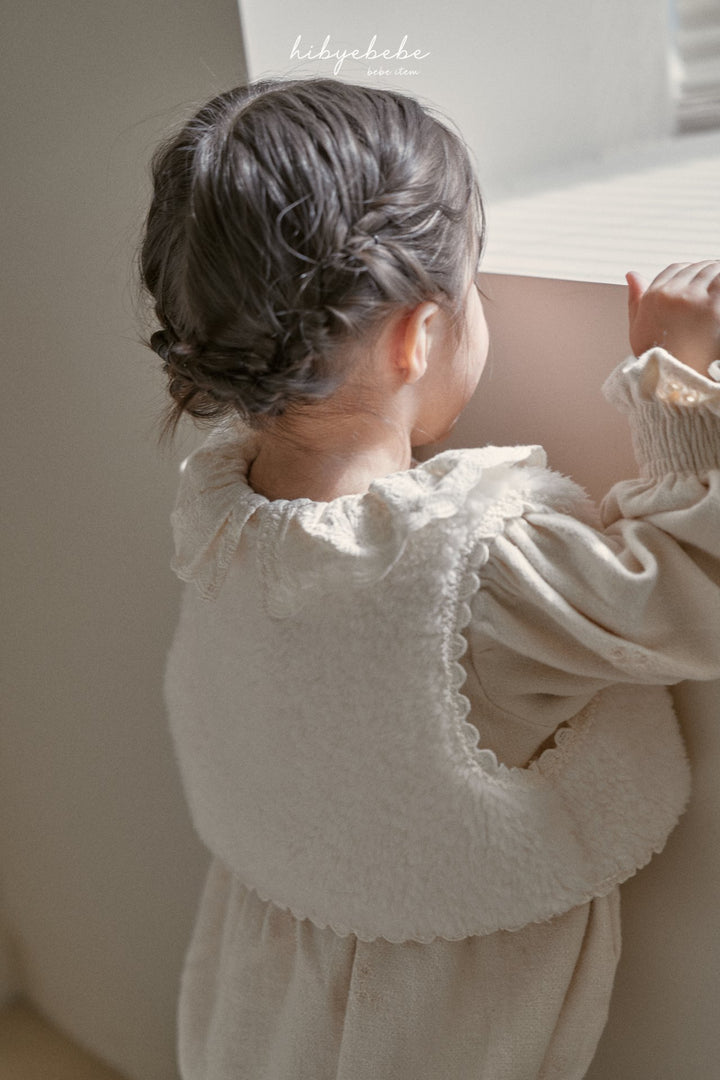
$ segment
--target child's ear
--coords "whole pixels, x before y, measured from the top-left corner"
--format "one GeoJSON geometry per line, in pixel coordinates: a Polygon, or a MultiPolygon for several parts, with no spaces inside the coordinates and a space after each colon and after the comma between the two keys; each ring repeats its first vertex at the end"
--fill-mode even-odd
{"type": "Polygon", "coordinates": [[[430,339],[433,319],[440,309],[438,303],[427,301],[416,306],[405,318],[398,354],[397,366],[403,377],[403,383],[412,384],[422,378],[427,369],[431,342],[430,339]]]}

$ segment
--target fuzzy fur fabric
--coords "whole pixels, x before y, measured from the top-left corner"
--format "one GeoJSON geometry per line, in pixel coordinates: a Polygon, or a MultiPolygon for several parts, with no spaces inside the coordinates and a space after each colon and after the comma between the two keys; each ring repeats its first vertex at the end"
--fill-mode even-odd
{"type": "Polygon", "coordinates": [[[543,450],[534,446],[445,452],[414,469],[375,481],[368,493],[323,503],[268,501],[252,492],[245,480],[253,445],[224,428],[188,461],[174,518],[177,573],[189,582],[166,671],[166,698],[179,764],[194,824],[209,849],[260,897],[341,935],[393,942],[457,939],[547,920],[614,888],[660,851],[690,795],[688,766],[667,690],[656,686],[608,685],[556,734],[555,743],[527,768],[507,768],[477,742],[483,716],[467,721],[470,704],[462,692],[464,631],[495,538],[516,518],[546,507],[596,524],[595,512],[578,486],[546,468],[543,450]]]}

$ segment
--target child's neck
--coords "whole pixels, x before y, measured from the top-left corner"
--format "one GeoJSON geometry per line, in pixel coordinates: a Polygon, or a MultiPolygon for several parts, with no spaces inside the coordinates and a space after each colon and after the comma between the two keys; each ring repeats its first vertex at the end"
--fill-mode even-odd
{"type": "Polygon", "coordinates": [[[258,452],[250,468],[249,482],[256,492],[270,499],[308,499],[325,502],[344,495],[365,493],[375,479],[410,467],[412,458],[409,434],[376,421],[351,417],[346,421],[334,422],[331,427],[317,423],[309,438],[295,424],[291,430],[280,426],[263,431],[258,440],[258,452]]]}

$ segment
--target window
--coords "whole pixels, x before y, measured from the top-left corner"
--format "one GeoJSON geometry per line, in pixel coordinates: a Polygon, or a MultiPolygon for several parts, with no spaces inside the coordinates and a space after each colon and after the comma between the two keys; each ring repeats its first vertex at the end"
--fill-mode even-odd
{"type": "Polygon", "coordinates": [[[676,109],[677,129],[679,133],[691,132],[720,127],[720,5],[717,0],[670,0],[674,43],[673,77],[676,93],[676,109]]]}

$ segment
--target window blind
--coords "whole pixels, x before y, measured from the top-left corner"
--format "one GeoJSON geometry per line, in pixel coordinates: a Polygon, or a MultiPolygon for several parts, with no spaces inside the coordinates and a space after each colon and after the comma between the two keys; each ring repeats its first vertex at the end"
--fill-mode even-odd
{"type": "Polygon", "coordinates": [[[672,71],[676,94],[677,109],[676,114],[678,132],[688,132],[720,127],[720,0],[671,0],[672,6],[671,15],[674,32],[674,55],[672,59],[672,71]]]}

